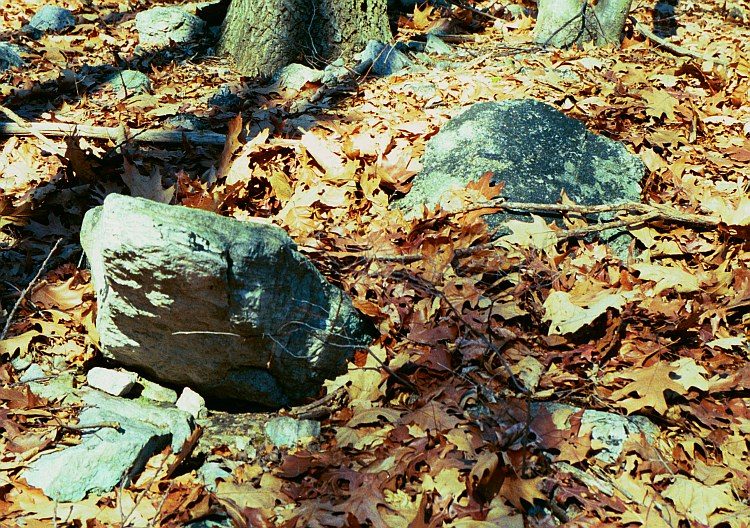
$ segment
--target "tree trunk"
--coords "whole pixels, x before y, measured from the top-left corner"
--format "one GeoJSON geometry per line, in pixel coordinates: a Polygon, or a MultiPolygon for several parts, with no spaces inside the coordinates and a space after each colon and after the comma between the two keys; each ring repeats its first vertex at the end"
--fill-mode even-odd
{"type": "Polygon", "coordinates": [[[386,11],[387,0],[232,0],[224,24],[219,46],[219,51],[233,56],[240,71],[246,75],[256,77],[270,76],[280,68],[292,62],[304,60],[319,65],[331,62],[340,56],[350,58],[352,54],[363,49],[369,39],[384,41],[391,39],[386,11]]]}
{"type": "Polygon", "coordinates": [[[534,31],[534,41],[540,44],[558,47],[566,47],[576,44],[592,41],[598,46],[613,45],[619,45],[622,41],[625,22],[633,0],[601,0],[594,6],[590,5],[587,0],[539,0],[537,21],[534,31]]]}

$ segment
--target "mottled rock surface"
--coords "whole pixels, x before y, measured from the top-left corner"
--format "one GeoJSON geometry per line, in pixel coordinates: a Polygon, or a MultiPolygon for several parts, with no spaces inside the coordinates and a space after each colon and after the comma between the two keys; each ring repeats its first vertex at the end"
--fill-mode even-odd
{"type": "Polygon", "coordinates": [[[4,71],[12,67],[19,67],[24,65],[24,62],[20,55],[21,49],[17,46],[10,44],[0,42],[0,72],[4,71]]]}
{"type": "Polygon", "coordinates": [[[153,406],[143,401],[130,401],[90,389],[79,392],[85,409],[79,415],[79,426],[91,425],[96,427],[82,432],[80,444],[43,455],[31,462],[21,475],[30,485],[40,488],[49,497],[58,501],[79,501],[91,493],[104,493],[110,491],[123,482],[128,483],[143,469],[148,458],[170,444],[174,453],[179,451],[193,429],[192,417],[176,408],[153,406]],[[106,423],[113,427],[98,427],[106,423]]]}
{"type": "Polygon", "coordinates": [[[61,31],[75,26],[75,18],[70,10],[54,5],[45,5],[35,14],[29,22],[28,27],[33,30],[44,33],[50,31],[61,31]]]}
{"type": "MultiPolygon", "coordinates": [[[[447,209],[451,208],[449,199],[451,191],[465,188],[468,183],[477,180],[488,171],[493,171],[492,183],[506,182],[502,194],[507,200],[517,202],[557,203],[563,190],[577,203],[588,205],[640,201],[640,182],[646,172],[643,163],[620,143],[587,131],[583,123],[568,117],[548,104],[532,99],[477,103],[448,122],[427,144],[423,160],[423,171],[416,177],[411,192],[396,204],[410,216],[420,214],[422,203],[433,209],[438,204],[447,209]]],[[[530,219],[527,215],[494,214],[487,218],[491,227],[497,227],[509,218],[530,219]]],[[[622,231],[603,234],[608,239],[620,236],[622,231]]],[[[619,240],[620,246],[627,246],[628,240],[619,240]]]]}
{"type": "Polygon", "coordinates": [[[172,6],[168,7],[157,7],[140,12],[136,15],[135,24],[139,37],[140,45],[147,48],[165,48],[175,44],[189,44],[198,42],[205,29],[205,22],[196,16],[178,7],[172,6]]]}
{"type": "Polygon", "coordinates": [[[373,327],[357,313],[347,295],[327,282],[281,228],[262,223],[242,222],[203,211],[110,194],[104,204],[86,213],[80,239],[89,260],[98,302],[97,325],[104,354],[126,366],[136,367],[153,379],[193,388],[206,397],[237,399],[279,407],[315,395],[324,379],[338,375],[355,349],[371,342],[373,327]]]}

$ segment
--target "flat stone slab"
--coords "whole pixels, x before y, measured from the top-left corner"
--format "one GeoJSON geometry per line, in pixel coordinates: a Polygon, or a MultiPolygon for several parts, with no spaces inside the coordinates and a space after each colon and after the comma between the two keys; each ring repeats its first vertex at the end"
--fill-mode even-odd
{"type": "Polygon", "coordinates": [[[128,484],[143,468],[150,457],[168,445],[172,447],[173,453],[179,451],[194,427],[190,415],[172,407],[162,407],[147,404],[142,400],[128,400],[112,396],[96,390],[86,389],[79,393],[85,407],[79,416],[79,425],[117,424],[117,428],[111,427],[95,428],[81,433],[81,444],[40,456],[19,475],[31,485],[40,488],[49,498],[64,502],[81,500],[91,493],[107,493],[122,483],[128,484]]]}

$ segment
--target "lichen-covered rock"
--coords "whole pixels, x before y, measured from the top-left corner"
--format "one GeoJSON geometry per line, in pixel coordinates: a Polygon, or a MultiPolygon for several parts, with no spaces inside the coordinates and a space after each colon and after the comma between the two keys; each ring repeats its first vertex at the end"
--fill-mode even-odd
{"type": "Polygon", "coordinates": [[[168,445],[172,447],[172,452],[178,452],[190,435],[195,425],[188,414],[177,409],[152,405],[140,400],[135,401],[114,397],[99,391],[87,389],[79,392],[85,408],[79,415],[79,426],[92,426],[91,433],[82,435],[81,444],[42,455],[30,463],[21,475],[30,485],[40,488],[49,498],[64,502],[81,500],[89,493],[106,493],[122,483],[128,484],[143,468],[150,457],[168,445]]]}
{"type": "Polygon", "coordinates": [[[56,31],[61,31],[75,26],[75,18],[70,10],[54,5],[45,5],[35,14],[29,22],[28,26],[34,30],[41,32],[56,31]]]}
{"type": "Polygon", "coordinates": [[[196,16],[189,13],[178,7],[171,6],[169,7],[157,7],[140,12],[136,15],[135,26],[139,36],[139,45],[148,48],[166,48],[173,44],[181,45],[198,43],[205,29],[205,22],[196,16]]]}
{"type": "MultiPolygon", "coordinates": [[[[465,188],[469,182],[476,181],[489,170],[493,172],[492,183],[506,182],[502,194],[507,200],[516,202],[557,203],[563,190],[576,202],[586,205],[640,201],[640,182],[646,172],[643,163],[620,143],[587,131],[583,123],[568,117],[548,104],[532,99],[477,103],[451,120],[427,143],[423,160],[423,171],[416,176],[411,191],[395,204],[410,216],[420,214],[422,203],[433,209],[437,204],[450,209],[449,196],[451,191],[465,188]]],[[[529,218],[523,215],[494,214],[488,217],[489,226],[497,227],[510,218],[529,218]]],[[[620,239],[615,245],[619,254],[628,241],[620,239]]],[[[608,238],[620,237],[622,231],[603,234],[608,238]]]]}
{"type": "Polygon", "coordinates": [[[121,70],[113,73],[106,78],[105,83],[113,87],[118,95],[118,97],[124,97],[140,93],[146,93],[150,91],[150,81],[148,75],[136,70],[121,70]]]}
{"type": "Polygon", "coordinates": [[[4,71],[12,67],[19,67],[24,65],[24,62],[20,55],[21,49],[17,46],[6,43],[0,43],[0,72],[4,71]]]}
{"type": "Polygon", "coordinates": [[[338,375],[355,349],[369,343],[373,334],[372,326],[357,313],[347,295],[327,282],[281,228],[262,223],[242,222],[204,211],[111,194],[102,205],[85,214],[80,240],[88,257],[98,301],[97,325],[104,354],[128,366],[137,367],[156,379],[193,388],[206,396],[252,401],[271,406],[279,406],[315,395],[324,379],[338,375]]]}

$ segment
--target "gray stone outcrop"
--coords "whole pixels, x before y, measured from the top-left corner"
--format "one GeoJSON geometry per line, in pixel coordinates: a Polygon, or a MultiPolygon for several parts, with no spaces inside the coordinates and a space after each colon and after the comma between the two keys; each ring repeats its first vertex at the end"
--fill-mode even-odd
{"type": "MultiPolygon", "coordinates": [[[[506,182],[501,196],[513,202],[557,203],[563,190],[578,204],[590,205],[640,200],[640,182],[646,172],[643,163],[620,143],[587,131],[583,123],[568,117],[548,104],[531,99],[500,101],[477,103],[450,121],[427,143],[423,160],[423,171],[415,178],[412,190],[396,204],[410,216],[420,214],[422,203],[433,209],[438,203],[448,208],[446,200],[452,190],[465,188],[468,183],[477,180],[488,171],[493,171],[493,183],[506,182]]],[[[495,214],[488,217],[489,226],[497,227],[509,218],[529,218],[522,215],[495,214]]],[[[629,241],[620,239],[616,250],[621,250],[629,241]]],[[[618,237],[621,233],[604,233],[605,238],[618,237]]]]}
{"type": "Polygon", "coordinates": [[[372,340],[372,326],[357,313],[347,295],[327,282],[281,228],[262,223],[242,222],[204,211],[118,195],[109,195],[102,206],[89,211],[84,218],[80,239],[90,263],[98,304],[97,326],[104,354],[124,365],[134,367],[156,380],[191,387],[207,397],[232,398],[278,407],[315,395],[324,379],[339,374],[353,351],[372,340]]]}

